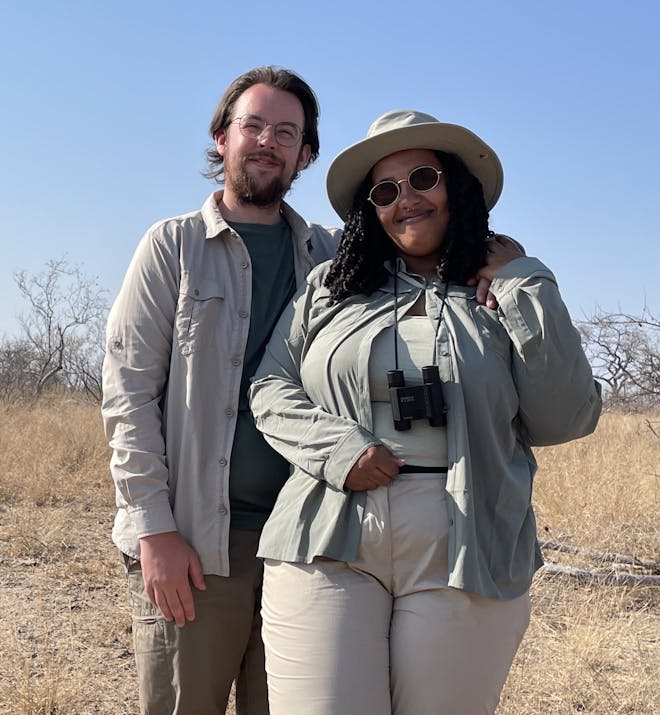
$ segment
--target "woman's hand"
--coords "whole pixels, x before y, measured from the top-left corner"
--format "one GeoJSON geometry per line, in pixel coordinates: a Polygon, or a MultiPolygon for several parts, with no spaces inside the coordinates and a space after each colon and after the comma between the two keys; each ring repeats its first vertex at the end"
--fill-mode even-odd
{"type": "Polygon", "coordinates": [[[388,449],[380,444],[369,448],[361,455],[349,472],[344,483],[344,488],[354,491],[363,491],[377,488],[381,486],[386,486],[398,475],[400,467],[404,465],[404,460],[394,457],[388,449]]]}
{"type": "Polygon", "coordinates": [[[477,276],[480,279],[486,279],[492,281],[499,270],[514,259],[521,257],[525,255],[524,251],[519,243],[507,236],[496,234],[492,239],[487,242],[487,249],[486,264],[478,271],[477,276]]]}

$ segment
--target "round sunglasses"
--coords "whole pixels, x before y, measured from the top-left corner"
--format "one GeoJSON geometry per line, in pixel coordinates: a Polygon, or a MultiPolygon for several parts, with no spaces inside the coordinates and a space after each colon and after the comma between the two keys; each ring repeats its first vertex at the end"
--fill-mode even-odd
{"type": "Polygon", "coordinates": [[[400,184],[406,181],[411,189],[419,193],[430,191],[438,185],[442,171],[430,166],[420,166],[411,170],[407,178],[397,181],[388,179],[377,183],[371,189],[368,196],[368,200],[376,207],[381,208],[385,208],[394,204],[399,198],[401,193],[400,184]]]}

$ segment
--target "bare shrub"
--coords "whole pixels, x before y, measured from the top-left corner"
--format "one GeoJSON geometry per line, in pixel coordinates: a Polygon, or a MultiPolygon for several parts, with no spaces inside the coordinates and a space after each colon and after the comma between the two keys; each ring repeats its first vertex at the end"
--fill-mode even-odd
{"type": "MultiPolygon", "coordinates": [[[[47,388],[58,385],[84,391],[98,401],[101,399],[101,370],[104,341],[103,337],[107,311],[106,290],[100,287],[96,280],[86,275],[80,266],[72,266],[64,259],[50,259],[42,272],[33,274],[21,270],[14,276],[18,288],[29,307],[19,318],[22,334],[18,342],[23,351],[14,357],[27,365],[24,376],[29,376],[32,394],[39,395],[47,388]]],[[[13,376],[18,369],[9,362],[3,370],[13,376]]]]}
{"type": "Polygon", "coordinates": [[[38,379],[35,369],[34,353],[31,346],[25,339],[9,338],[0,344],[0,401],[6,404],[17,401],[23,396],[32,394],[38,379]]]}
{"type": "Polygon", "coordinates": [[[611,406],[645,409],[660,405],[660,319],[646,306],[640,316],[623,313],[610,313],[599,309],[588,319],[577,324],[583,339],[586,351],[596,377],[605,385],[607,402],[611,406]]]}

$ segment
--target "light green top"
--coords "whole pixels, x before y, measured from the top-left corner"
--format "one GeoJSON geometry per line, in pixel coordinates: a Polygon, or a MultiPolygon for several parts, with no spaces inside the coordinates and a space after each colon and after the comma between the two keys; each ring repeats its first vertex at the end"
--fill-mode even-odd
{"type": "MultiPolygon", "coordinates": [[[[601,411],[600,393],[552,274],[537,258],[521,257],[502,268],[490,286],[500,306],[496,312],[476,303],[474,288],[450,286],[437,339],[437,358],[447,412],[449,542],[448,547],[449,585],[491,598],[512,599],[528,589],[533,573],[542,564],[531,502],[532,481],[536,465],[530,446],[560,443],[591,433],[601,411]]],[[[374,336],[393,323],[393,279],[370,296],[354,296],[328,309],[328,291],[322,286],[328,263],[316,268],[277,325],[249,393],[257,424],[269,442],[295,466],[292,475],[284,486],[262,534],[259,556],[287,561],[311,562],[316,555],[351,561],[357,554],[366,493],[344,490],[345,477],[364,450],[379,442],[373,433],[368,374],[369,357],[374,336]],[[342,350],[349,350],[353,360],[342,359],[342,350]]],[[[399,269],[399,310],[403,313],[424,291],[428,316],[436,319],[445,287],[434,280],[427,284],[399,269]]]]}
{"type": "MultiPolygon", "coordinates": [[[[428,419],[412,420],[409,430],[399,431],[395,429],[386,372],[395,368],[394,347],[394,326],[381,330],[373,341],[368,365],[372,420],[372,432],[391,453],[405,460],[407,464],[428,467],[447,467],[447,452],[446,429],[442,426],[430,426],[428,419]]],[[[423,381],[421,368],[434,363],[433,345],[437,322],[427,316],[399,316],[397,331],[398,365],[403,373],[406,386],[422,385],[423,381]]]]}

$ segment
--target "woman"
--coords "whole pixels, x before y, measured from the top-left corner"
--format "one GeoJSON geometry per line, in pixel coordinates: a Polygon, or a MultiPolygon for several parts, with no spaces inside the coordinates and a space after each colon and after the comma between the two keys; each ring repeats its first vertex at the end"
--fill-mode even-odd
{"type": "Polygon", "coordinates": [[[259,430],[294,466],[262,535],[259,555],[265,558],[263,614],[271,715],[420,715],[492,713],[529,619],[531,578],[541,564],[530,497],[536,464],[530,446],[561,443],[593,432],[601,409],[599,391],[551,272],[537,259],[524,256],[516,243],[489,231],[488,213],[499,197],[504,175],[494,151],[470,131],[416,111],[391,111],[373,122],[366,138],[339,154],[328,171],[329,199],[346,224],[336,259],[317,268],[277,326],[251,389],[251,402],[259,430]],[[492,310],[476,302],[472,277],[489,279],[498,307],[492,310]]]}

